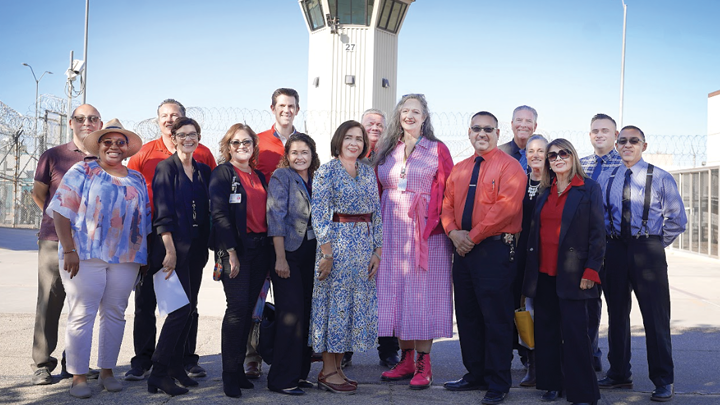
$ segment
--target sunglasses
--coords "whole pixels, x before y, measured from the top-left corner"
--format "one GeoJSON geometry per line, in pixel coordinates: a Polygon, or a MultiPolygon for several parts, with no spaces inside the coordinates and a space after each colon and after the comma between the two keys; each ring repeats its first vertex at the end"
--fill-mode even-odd
{"type": "Polygon", "coordinates": [[[174,136],[179,139],[183,140],[187,138],[194,140],[198,139],[199,135],[198,133],[194,132],[190,133],[186,133],[188,134],[182,133],[176,133],[174,136]]]}
{"type": "Polygon", "coordinates": [[[98,143],[103,145],[108,148],[113,147],[111,146],[115,145],[120,148],[124,147],[128,145],[128,142],[125,140],[113,140],[108,139],[104,140],[98,141],[98,143]]]}
{"type": "Polygon", "coordinates": [[[617,140],[617,144],[622,145],[624,145],[628,143],[628,142],[632,145],[636,145],[640,144],[644,142],[643,140],[637,137],[628,138],[620,138],[617,140]]]}
{"type": "Polygon", "coordinates": [[[86,119],[91,123],[94,124],[99,122],[100,121],[100,117],[96,116],[92,115],[94,116],[87,116],[89,117],[81,116],[73,116],[72,119],[76,121],[80,124],[84,123],[86,119]]]}
{"type": "Polygon", "coordinates": [[[229,143],[232,147],[237,148],[241,146],[246,147],[250,147],[253,143],[253,141],[248,139],[242,141],[236,140],[234,140],[229,143]]]}
{"type": "Polygon", "coordinates": [[[472,132],[476,133],[480,133],[484,131],[485,133],[489,134],[493,132],[496,128],[492,127],[485,127],[475,126],[471,126],[470,128],[472,132]]]}
{"type": "Polygon", "coordinates": [[[551,162],[555,161],[559,156],[561,160],[566,160],[570,157],[571,153],[568,151],[563,149],[557,152],[548,152],[546,156],[549,161],[551,162]]]}

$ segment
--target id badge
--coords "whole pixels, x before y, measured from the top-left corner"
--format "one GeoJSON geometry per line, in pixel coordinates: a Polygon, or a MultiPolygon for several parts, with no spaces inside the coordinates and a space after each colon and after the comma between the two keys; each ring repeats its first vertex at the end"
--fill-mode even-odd
{"type": "Polygon", "coordinates": [[[236,204],[241,203],[241,199],[242,195],[239,193],[232,193],[234,194],[230,194],[229,203],[232,204],[236,204]]]}
{"type": "Polygon", "coordinates": [[[398,190],[402,191],[402,192],[406,191],[407,187],[407,178],[405,177],[401,178],[400,179],[398,185],[398,190]]]}
{"type": "Polygon", "coordinates": [[[308,228],[307,231],[307,239],[310,240],[316,239],[315,238],[315,234],[313,229],[312,228],[308,228]]]}

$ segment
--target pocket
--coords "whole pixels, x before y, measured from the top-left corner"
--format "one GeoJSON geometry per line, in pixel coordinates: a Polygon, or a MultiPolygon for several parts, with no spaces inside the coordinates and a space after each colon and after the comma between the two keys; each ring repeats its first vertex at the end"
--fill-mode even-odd
{"type": "Polygon", "coordinates": [[[480,197],[482,203],[489,203],[491,204],[496,202],[497,198],[497,185],[492,180],[489,182],[484,182],[480,184],[479,183],[481,196],[480,197]]]}

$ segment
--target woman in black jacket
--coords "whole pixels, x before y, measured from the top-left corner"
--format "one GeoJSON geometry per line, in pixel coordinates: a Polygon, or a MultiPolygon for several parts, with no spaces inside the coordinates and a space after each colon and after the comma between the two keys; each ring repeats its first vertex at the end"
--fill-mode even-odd
{"type": "Polygon", "coordinates": [[[588,320],[585,301],[598,298],[599,271],[604,259],[606,241],[601,190],[599,184],[585,176],[573,144],[564,139],[556,139],[548,144],[545,166],[540,186],[543,190],[536,202],[527,247],[527,260],[523,291],[526,296],[534,298],[535,328],[536,388],[546,391],[541,398],[545,401],[555,400],[566,390],[567,400],[577,404],[595,403],[600,397],[596,376],[592,364],[592,355],[587,330],[588,320]]]}
{"type": "Polygon", "coordinates": [[[210,206],[213,226],[210,245],[217,255],[222,266],[221,278],[226,296],[227,306],[222,326],[222,342],[223,390],[228,397],[241,397],[241,388],[254,388],[245,375],[243,365],[251,322],[252,311],[264,281],[274,262],[274,254],[271,240],[267,235],[266,206],[267,194],[265,176],[255,168],[258,161],[258,137],[250,127],[239,123],[230,128],[220,142],[221,164],[212,173],[210,181],[210,206]]]}
{"type": "Polygon", "coordinates": [[[183,366],[184,349],[191,326],[193,317],[197,310],[197,301],[203,269],[208,259],[208,242],[210,225],[208,191],[211,170],[208,166],[193,159],[193,153],[197,148],[201,137],[199,124],[191,118],[183,117],[176,120],[171,131],[171,139],[177,150],[175,154],[158,164],[152,183],[155,211],[153,223],[155,241],[150,260],[151,272],[163,271],[167,273],[166,280],[175,272],[189,299],[189,303],[167,315],[152,358],[153,362],[152,372],[148,381],[148,390],[155,393],[159,389],[170,395],[186,394],[189,390],[175,385],[173,378],[186,387],[199,384],[187,375],[183,366]]]}

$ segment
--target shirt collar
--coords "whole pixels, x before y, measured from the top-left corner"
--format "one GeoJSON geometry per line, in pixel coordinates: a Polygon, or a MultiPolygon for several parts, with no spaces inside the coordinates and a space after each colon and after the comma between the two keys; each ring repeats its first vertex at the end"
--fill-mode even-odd
{"type": "MultiPolygon", "coordinates": [[[[576,174],[573,178],[568,186],[561,194],[562,195],[568,193],[571,188],[576,187],[584,186],[585,182],[583,178],[579,175],[576,174]]],[[[552,183],[551,188],[553,193],[557,195],[557,177],[554,177],[552,183]]]]}
{"type": "MultiPolygon", "coordinates": [[[[476,151],[474,154],[475,157],[479,156],[483,158],[484,161],[488,161],[493,159],[499,150],[500,151],[498,147],[496,147],[492,149],[492,150],[481,156],[476,151]]],[[[474,162],[474,158],[473,156],[473,160],[474,162]]]]}
{"type": "Polygon", "coordinates": [[[619,153],[616,149],[612,149],[611,151],[606,154],[602,156],[595,155],[596,157],[596,162],[598,158],[602,160],[604,164],[605,163],[609,163],[611,159],[618,158],[619,158],[619,153]]]}
{"type": "Polygon", "coordinates": [[[273,131],[273,135],[280,140],[281,140],[284,146],[285,143],[289,138],[291,136],[297,132],[293,125],[293,131],[289,136],[285,137],[281,136],[277,131],[275,128],[275,124],[274,123],[272,127],[273,131]],[[285,138],[284,140],[282,139],[285,138]]]}

